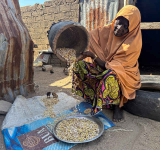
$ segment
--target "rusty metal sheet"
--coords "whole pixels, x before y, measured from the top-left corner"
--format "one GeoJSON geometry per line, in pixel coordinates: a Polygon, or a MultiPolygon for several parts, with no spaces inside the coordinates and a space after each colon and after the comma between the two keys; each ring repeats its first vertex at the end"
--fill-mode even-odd
{"type": "MultiPolygon", "coordinates": [[[[127,5],[136,5],[134,4],[138,1],[137,0],[122,0],[125,2],[124,3],[123,2],[124,6],[127,5]]],[[[121,0],[119,0],[121,1],[123,1],[121,0]]]]}
{"type": "Polygon", "coordinates": [[[22,20],[21,15],[19,4],[19,0],[0,0],[0,98],[8,101],[13,102],[17,94],[18,95],[26,95],[27,93],[28,92],[33,90],[33,42],[25,25],[22,20]]]}
{"type": "Polygon", "coordinates": [[[103,26],[109,23],[113,20],[116,15],[118,11],[119,4],[119,0],[80,0],[80,22],[83,26],[87,28],[88,31],[90,31],[98,27],[103,26]]]}

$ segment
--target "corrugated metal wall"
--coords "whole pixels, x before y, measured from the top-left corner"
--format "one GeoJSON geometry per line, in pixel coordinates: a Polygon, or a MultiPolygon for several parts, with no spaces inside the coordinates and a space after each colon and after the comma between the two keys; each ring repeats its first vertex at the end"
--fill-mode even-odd
{"type": "Polygon", "coordinates": [[[13,102],[16,96],[17,95],[21,94],[22,95],[26,95],[28,91],[32,91],[33,89],[33,43],[31,39],[28,31],[25,25],[22,20],[21,15],[19,4],[19,0],[0,0],[0,98],[9,101],[13,102]]]}
{"type": "Polygon", "coordinates": [[[134,4],[138,1],[136,0],[123,0],[124,2],[124,6],[127,5],[136,5],[134,4]]]}
{"type": "Polygon", "coordinates": [[[87,28],[88,31],[90,31],[100,26],[103,26],[109,23],[113,20],[116,15],[118,11],[119,4],[119,0],[80,0],[80,22],[83,26],[87,28]]]}

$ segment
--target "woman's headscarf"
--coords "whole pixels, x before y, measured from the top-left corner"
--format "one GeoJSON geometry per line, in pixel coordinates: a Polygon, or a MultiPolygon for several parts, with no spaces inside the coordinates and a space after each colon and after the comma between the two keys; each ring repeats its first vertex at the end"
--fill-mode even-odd
{"type": "Polygon", "coordinates": [[[140,78],[138,59],[141,51],[142,45],[141,29],[140,28],[141,16],[139,11],[137,7],[131,5],[127,5],[120,10],[113,21],[110,24],[100,28],[90,31],[90,39],[89,50],[96,54],[100,59],[106,62],[105,66],[107,70],[108,69],[112,69],[115,71],[119,78],[121,85],[122,96],[121,99],[120,107],[123,106],[123,103],[127,102],[128,99],[134,99],[135,97],[135,91],[140,88],[141,85],[140,78]],[[114,34],[114,24],[117,17],[120,17],[118,16],[122,16],[126,18],[129,22],[129,33],[122,37],[116,37],[114,34]]]}

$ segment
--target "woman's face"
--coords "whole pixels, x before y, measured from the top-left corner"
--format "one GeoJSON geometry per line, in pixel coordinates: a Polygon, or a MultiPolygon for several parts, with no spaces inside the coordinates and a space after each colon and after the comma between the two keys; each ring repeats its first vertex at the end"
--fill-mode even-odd
{"type": "Polygon", "coordinates": [[[121,37],[129,32],[129,21],[125,18],[121,16],[119,17],[115,20],[114,29],[114,35],[118,37],[121,37]]]}

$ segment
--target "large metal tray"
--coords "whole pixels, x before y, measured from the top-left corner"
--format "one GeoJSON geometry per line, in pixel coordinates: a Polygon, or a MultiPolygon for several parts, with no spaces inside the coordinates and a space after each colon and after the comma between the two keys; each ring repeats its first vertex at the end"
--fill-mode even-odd
{"type": "Polygon", "coordinates": [[[67,118],[63,119],[56,123],[54,127],[52,132],[57,139],[63,142],[70,143],[84,143],[92,141],[98,138],[103,134],[104,130],[104,125],[100,120],[95,117],[86,115],[74,115],[76,116],[65,117],[67,118]],[[76,118],[87,119],[93,121],[97,124],[98,124],[99,128],[99,133],[95,138],[85,141],[76,142],[70,141],[66,141],[59,138],[56,134],[56,130],[57,126],[60,122],[64,120],[69,119],[70,118],[76,118]]]}

